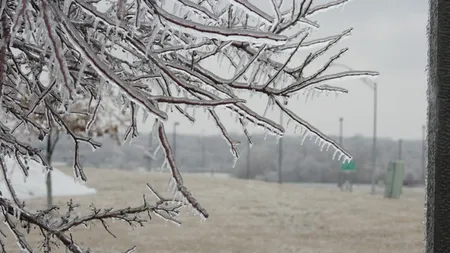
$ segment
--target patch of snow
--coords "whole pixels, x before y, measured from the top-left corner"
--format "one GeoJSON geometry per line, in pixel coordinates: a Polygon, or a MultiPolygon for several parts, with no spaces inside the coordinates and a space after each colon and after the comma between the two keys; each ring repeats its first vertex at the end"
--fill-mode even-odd
{"type": "MultiPolygon", "coordinates": [[[[43,197],[47,197],[46,178],[45,167],[35,161],[31,160],[28,161],[29,171],[29,175],[26,179],[22,171],[17,162],[13,159],[5,157],[5,162],[8,169],[7,175],[10,180],[11,181],[18,198],[22,200],[26,199],[43,197]]],[[[73,177],[67,175],[53,167],[52,174],[52,192],[54,197],[61,196],[75,196],[95,194],[96,190],[80,183],[75,181],[73,177]]],[[[5,198],[11,198],[11,196],[4,179],[3,174],[0,177],[0,190],[5,198]]]]}

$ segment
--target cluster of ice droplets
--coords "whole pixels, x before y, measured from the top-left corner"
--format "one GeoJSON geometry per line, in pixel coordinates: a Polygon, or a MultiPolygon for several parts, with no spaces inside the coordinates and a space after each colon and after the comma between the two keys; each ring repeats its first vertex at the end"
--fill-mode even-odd
{"type": "Polygon", "coordinates": [[[301,134],[302,138],[301,145],[303,145],[305,141],[308,137],[309,137],[311,141],[314,137],[315,138],[314,143],[319,145],[321,151],[326,150],[324,151],[328,151],[331,146],[334,150],[334,152],[332,158],[334,161],[337,157],[338,162],[342,160],[343,164],[352,160],[351,156],[346,154],[340,147],[333,143],[325,140],[313,132],[310,131],[305,128],[303,128],[301,134]]]}
{"type": "Polygon", "coordinates": [[[201,221],[205,221],[206,219],[197,209],[196,210],[184,195],[179,191],[178,190],[178,184],[175,178],[171,176],[168,182],[168,186],[167,191],[172,195],[172,199],[171,203],[174,204],[180,204],[180,205],[185,207],[186,209],[186,213],[187,215],[192,214],[195,216],[199,215],[201,220],[201,221]]]}

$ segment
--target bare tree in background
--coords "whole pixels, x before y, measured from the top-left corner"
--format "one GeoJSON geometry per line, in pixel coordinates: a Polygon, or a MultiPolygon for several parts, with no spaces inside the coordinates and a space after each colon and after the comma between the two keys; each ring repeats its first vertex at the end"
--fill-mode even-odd
{"type": "MultiPolygon", "coordinates": [[[[129,123],[128,118],[122,113],[120,109],[109,101],[107,97],[100,100],[95,104],[90,101],[88,97],[79,97],[72,105],[72,112],[79,112],[61,116],[72,132],[78,135],[82,135],[85,134],[90,137],[101,137],[107,135],[109,136],[120,144],[119,133],[120,129],[123,133],[122,127],[129,123]],[[90,116],[92,113],[96,113],[95,117],[90,116]],[[103,100],[103,104],[99,103],[103,100]]],[[[37,138],[44,141],[46,162],[51,166],[53,154],[59,139],[64,130],[58,124],[47,123],[46,118],[42,115],[34,115],[33,120],[42,124],[48,124],[49,127],[46,141],[41,133],[37,138]]],[[[47,207],[50,208],[53,206],[52,195],[52,174],[49,170],[46,176],[47,198],[47,207]]],[[[25,95],[22,99],[24,102],[29,100],[33,93],[27,90],[23,90],[21,94],[25,95]]],[[[30,128],[31,132],[33,132],[34,128],[30,128]]]]}
{"type": "Polygon", "coordinates": [[[5,176],[5,181],[11,191],[12,199],[0,198],[3,215],[23,252],[33,252],[33,247],[27,242],[25,233],[35,226],[43,234],[43,251],[50,252],[57,241],[72,252],[87,252],[69,232],[72,227],[99,221],[110,232],[106,223],[108,219],[119,219],[132,224],[143,224],[145,220],[140,214],[155,215],[179,224],[178,216],[180,207],[189,206],[204,219],[210,216],[185,186],[176,164],[165,130],[165,123],[174,112],[183,114],[191,122],[195,121],[193,110],[202,107],[215,123],[229,145],[232,156],[239,157],[237,142],[231,138],[217,113],[220,107],[238,116],[248,140],[247,124],[253,124],[281,137],[285,131],[284,127],[246,105],[243,94],[259,94],[268,99],[267,107],[279,108],[288,120],[302,129],[304,138],[314,135],[321,148],[333,148],[338,159],[351,160],[350,154],[304,120],[288,107],[288,100],[302,90],[347,93],[346,89],[328,85],[323,82],[350,77],[378,75],[370,71],[348,71],[331,74],[324,74],[328,67],[349,49],[342,49],[313,74],[305,75],[304,69],[350,33],[351,29],[330,37],[314,40],[308,38],[310,31],[320,26],[308,16],[344,4],[348,0],[339,0],[318,6],[311,1],[270,1],[274,16],[245,0],[156,1],[149,0],[2,0],[0,8],[1,39],[0,50],[0,97],[2,114],[0,128],[0,162],[2,174],[6,175],[8,169],[3,162],[6,156],[14,157],[27,176],[24,159],[34,159],[49,167],[48,162],[36,148],[18,139],[19,128],[31,129],[46,137],[55,124],[74,141],[74,170],[76,177],[86,181],[87,177],[79,161],[80,143],[85,142],[96,148],[101,147],[99,143],[81,131],[75,132],[66,117],[87,113],[91,118],[82,129],[89,131],[89,123],[99,115],[99,110],[88,110],[93,105],[109,106],[105,98],[124,109],[130,118],[130,124],[124,139],[137,137],[137,114],[139,110],[154,122],[154,129],[172,175],[169,186],[174,198],[164,198],[148,185],[149,189],[158,199],[151,205],[145,197],[142,206],[107,209],[94,208],[85,216],[74,216],[73,211],[75,205],[69,202],[67,212],[53,219],[52,224],[45,218],[50,210],[33,213],[25,208],[24,203],[18,198],[10,181],[5,176]],[[233,78],[226,78],[207,66],[210,60],[227,62],[234,73],[233,78]],[[301,64],[296,64],[291,60],[299,57],[298,50],[307,46],[317,46],[318,50],[307,55],[301,64]],[[75,109],[79,96],[89,98],[89,104],[75,109]],[[29,98],[21,93],[26,89],[33,95],[29,98]],[[34,121],[36,115],[44,117],[45,121],[34,121]],[[16,120],[7,121],[5,115],[16,120]]]}

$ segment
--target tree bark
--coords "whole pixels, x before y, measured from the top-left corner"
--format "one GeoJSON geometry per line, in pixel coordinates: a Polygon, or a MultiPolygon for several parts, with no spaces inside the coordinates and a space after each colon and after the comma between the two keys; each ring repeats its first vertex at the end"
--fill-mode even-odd
{"type": "Polygon", "coordinates": [[[425,253],[446,253],[450,252],[450,139],[450,1],[446,0],[429,0],[429,14],[428,35],[429,39],[428,86],[428,156],[426,188],[425,235],[425,253]]]}

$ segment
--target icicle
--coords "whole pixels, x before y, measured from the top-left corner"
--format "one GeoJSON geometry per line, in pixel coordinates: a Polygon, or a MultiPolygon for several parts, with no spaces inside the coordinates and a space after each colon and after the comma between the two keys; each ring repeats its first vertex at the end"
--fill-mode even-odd
{"type": "Polygon", "coordinates": [[[320,151],[324,151],[323,150],[325,146],[326,142],[322,142],[320,145],[320,151]]]}
{"type": "Polygon", "coordinates": [[[49,173],[50,175],[51,169],[49,167],[44,167],[44,178],[48,178],[49,173]]]}
{"type": "Polygon", "coordinates": [[[146,52],[144,53],[148,54],[149,50],[152,49],[152,46],[160,30],[161,26],[159,19],[156,19],[156,23],[153,27],[153,30],[148,42],[147,41],[146,52]]]}
{"type": "Polygon", "coordinates": [[[97,31],[97,27],[100,21],[100,19],[96,17],[94,17],[93,28],[94,31],[97,31]]]}
{"type": "Polygon", "coordinates": [[[341,151],[340,154],[338,158],[338,161],[342,161],[341,160],[344,155],[341,151]]]}
{"type": "Polygon", "coordinates": [[[167,159],[165,159],[160,169],[160,172],[163,172],[165,169],[166,168],[168,167],[168,163],[167,159]]]}
{"type": "Polygon", "coordinates": [[[189,215],[192,211],[192,206],[189,202],[186,206],[186,212],[187,210],[186,214],[189,215]]]}
{"type": "MultiPolygon", "coordinates": [[[[31,43],[30,38],[31,40],[31,35],[34,33],[35,29],[35,23],[33,22],[25,22],[25,27],[24,34],[26,34],[25,37],[25,42],[30,44],[31,43]]],[[[29,10],[26,10],[26,14],[25,16],[29,18],[29,10]]]]}
{"type": "Polygon", "coordinates": [[[176,2],[173,4],[173,14],[177,16],[181,13],[181,9],[182,9],[180,5],[176,2]]]}
{"type": "Polygon", "coordinates": [[[200,220],[201,222],[205,222],[207,220],[205,216],[204,215],[200,213],[200,220]]]}
{"type": "Polygon", "coordinates": [[[171,111],[171,105],[169,104],[167,104],[165,110],[164,110],[166,114],[170,113],[168,112],[171,111]]]}
{"type": "Polygon", "coordinates": [[[175,201],[180,202],[182,202],[183,195],[182,194],[180,191],[176,191],[174,195],[173,194],[173,199],[171,200],[175,201]],[[181,198],[181,201],[180,200],[181,198]]]}
{"type": "MultiPolygon", "coordinates": [[[[23,175],[24,183],[28,182],[27,181],[27,177],[28,178],[24,173],[23,175]]],[[[28,171],[28,168],[27,169],[28,171]]]]}
{"type": "Polygon", "coordinates": [[[278,144],[280,140],[281,136],[280,135],[276,135],[276,144],[278,144]]]}
{"type": "Polygon", "coordinates": [[[271,103],[271,99],[269,98],[268,97],[268,101],[264,111],[262,117],[266,117],[266,115],[271,103]]]}
{"type": "Polygon", "coordinates": [[[332,157],[333,160],[335,160],[335,158],[339,151],[339,149],[335,149],[335,151],[332,157]]]}
{"type": "Polygon", "coordinates": [[[142,123],[142,124],[146,124],[144,123],[146,122],[149,115],[148,111],[147,110],[143,110],[142,123]]]}
{"type": "Polygon", "coordinates": [[[308,134],[305,129],[305,133],[303,135],[302,142],[301,140],[301,145],[305,144],[304,143],[304,142],[308,136],[308,134]]]}
{"type": "Polygon", "coordinates": [[[175,177],[170,177],[170,178],[168,182],[168,186],[167,191],[170,192],[174,192],[174,188],[176,187],[176,182],[174,178],[175,177]]]}
{"type": "Polygon", "coordinates": [[[84,59],[80,67],[80,68],[75,86],[76,88],[79,85],[80,81],[83,76],[85,70],[88,64],[88,62],[84,59]]]}
{"type": "Polygon", "coordinates": [[[106,41],[106,39],[109,35],[111,31],[112,27],[111,25],[106,24],[107,28],[106,27],[105,39],[106,41]]]}
{"type": "Polygon", "coordinates": [[[71,5],[73,2],[73,0],[64,0],[63,7],[63,13],[67,15],[69,14],[69,10],[71,5]]]}
{"type": "Polygon", "coordinates": [[[237,163],[238,159],[239,158],[235,156],[233,160],[233,164],[232,168],[234,169],[237,163]]]}

